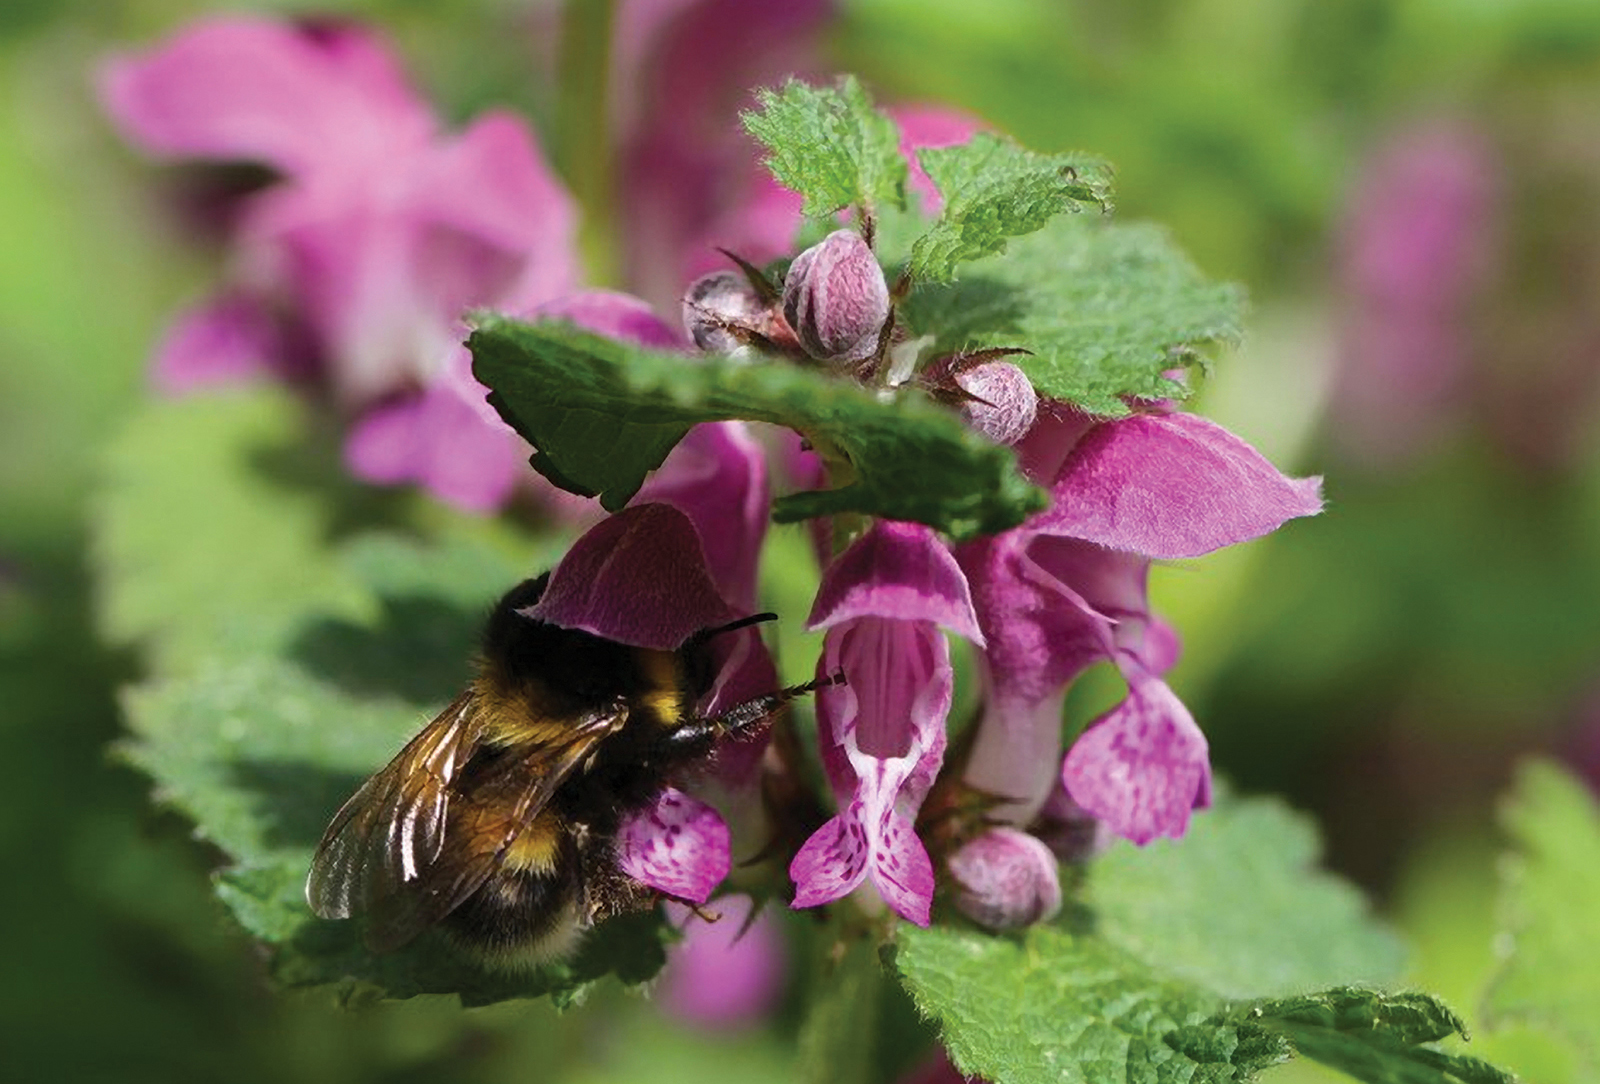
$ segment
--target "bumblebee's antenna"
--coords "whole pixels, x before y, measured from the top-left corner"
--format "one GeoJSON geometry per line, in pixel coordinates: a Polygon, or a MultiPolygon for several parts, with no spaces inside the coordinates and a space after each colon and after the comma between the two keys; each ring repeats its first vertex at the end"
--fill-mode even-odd
{"type": "Polygon", "coordinates": [[[778,614],[771,612],[763,612],[736,620],[727,624],[702,630],[694,635],[691,639],[695,642],[702,642],[723,634],[740,630],[754,625],[777,620],[778,614]]]}

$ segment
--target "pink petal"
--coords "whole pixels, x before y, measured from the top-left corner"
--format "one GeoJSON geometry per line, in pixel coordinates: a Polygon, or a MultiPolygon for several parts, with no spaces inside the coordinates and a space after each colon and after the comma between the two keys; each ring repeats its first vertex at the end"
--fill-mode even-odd
{"type": "Polygon", "coordinates": [[[1207,742],[1183,704],[1160,679],[1130,677],[1130,691],[1123,703],[1088,727],[1069,751],[1063,766],[1063,782],[1070,796],[1084,809],[1104,822],[1109,830],[1142,846],[1161,835],[1179,839],[1186,831],[1192,809],[1210,804],[1210,776],[1207,742]]]}
{"type": "Polygon", "coordinates": [[[681,335],[658,316],[647,302],[631,295],[613,291],[587,290],[560,296],[538,306],[531,313],[532,317],[567,320],[585,329],[610,338],[663,349],[683,349],[686,345],[681,335]]]}
{"type": "Polygon", "coordinates": [[[217,384],[283,374],[286,346],[284,332],[274,315],[255,299],[242,293],[224,293],[182,313],[171,323],[158,347],[152,375],[157,390],[163,394],[178,395],[217,384]]]}
{"type": "Polygon", "coordinates": [[[893,911],[919,926],[928,927],[931,919],[931,906],[935,883],[931,861],[909,818],[898,813],[890,813],[880,828],[877,845],[874,849],[871,879],[880,896],[893,911]]]}
{"type": "Polygon", "coordinates": [[[110,59],[100,71],[100,91],[108,112],[129,137],[151,151],[165,156],[259,161],[291,175],[338,169],[340,163],[374,160],[425,141],[434,127],[432,118],[376,44],[351,29],[323,37],[266,19],[249,17],[215,17],[197,23],[162,44],[144,52],[110,59]]]}
{"type": "Polygon", "coordinates": [[[999,697],[1034,704],[1057,693],[1065,684],[1095,662],[1111,657],[1114,646],[1111,622],[1075,590],[1075,585],[1042,566],[1033,554],[1036,541],[1025,528],[962,546],[957,554],[970,582],[987,645],[985,657],[999,697]]]}
{"type": "Polygon", "coordinates": [[[1175,665],[1180,647],[1176,632],[1151,614],[1147,590],[1149,560],[1142,556],[1069,538],[1038,536],[1032,542],[1027,553],[1040,570],[1062,584],[1069,585],[1078,597],[1109,624],[1096,626],[1098,631],[1109,632],[1111,650],[1107,654],[1135,659],[1147,671],[1160,675],[1175,665]]]}
{"type": "Polygon", "coordinates": [[[704,904],[731,869],[731,846],[729,829],[715,809],[670,786],[663,792],[653,809],[627,819],[618,830],[616,849],[618,867],[630,877],[669,896],[696,904],[704,904]]]}
{"type": "Polygon", "coordinates": [[[665,504],[636,504],[601,521],[576,541],[552,573],[548,586],[539,602],[525,611],[529,616],[564,627],[581,629],[624,644],[673,651],[698,631],[731,622],[739,616],[721,598],[707,569],[696,530],[685,514],[665,504]]]}
{"type": "Polygon", "coordinates": [[[929,925],[934,881],[931,860],[907,817],[882,807],[876,811],[863,802],[857,802],[819,828],[802,846],[791,863],[790,875],[797,888],[791,906],[800,909],[832,902],[852,892],[870,877],[882,900],[900,915],[922,926],[929,925]]]}
{"type": "Polygon", "coordinates": [[[818,69],[817,37],[834,6],[826,0],[774,0],[754,5],[743,0],[695,0],[683,3],[635,0],[619,10],[615,61],[626,74],[614,80],[617,87],[635,88],[632,96],[618,95],[625,224],[630,278],[645,295],[661,305],[678,299],[686,283],[716,264],[715,246],[726,247],[759,264],[788,252],[800,221],[798,198],[775,187],[759,164],[755,146],[738,128],[738,111],[753,105],[751,88],[779,83],[788,75],[818,69]]]}
{"type": "Polygon", "coordinates": [[[756,610],[759,560],[770,514],[770,495],[764,449],[742,422],[719,422],[694,426],[647,482],[636,499],[671,504],[689,516],[699,534],[710,571],[723,597],[736,608],[750,613],[756,610]]]}
{"type": "Polygon", "coordinates": [[[1247,444],[1210,421],[1188,414],[1138,415],[1101,424],[1089,431],[1072,449],[1053,488],[1053,506],[1030,525],[1042,532],[1071,536],[1158,559],[1193,557],[1270,532],[1290,518],[1315,514],[1321,510],[1320,478],[1291,479],[1284,476],[1247,444]]]}
{"type": "Polygon", "coordinates": [[[417,483],[442,500],[465,511],[485,513],[497,510],[509,499],[524,465],[524,447],[513,432],[482,406],[483,389],[464,374],[465,385],[444,374],[421,394],[385,403],[366,412],[353,426],[346,440],[345,461],[353,475],[377,484],[417,483]]]}
{"type": "Polygon", "coordinates": [[[840,899],[855,889],[865,880],[869,858],[869,842],[854,807],[832,818],[814,832],[801,847],[790,864],[789,875],[797,887],[791,906],[797,909],[821,905],[840,899]]]}
{"type": "Polygon", "coordinates": [[[955,559],[931,529],[917,524],[879,521],[838,557],[825,573],[807,627],[820,630],[861,617],[870,616],[933,622],[981,645],[983,641],[966,579],[955,559]]]}
{"type": "Polygon", "coordinates": [[[515,256],[519,276],[513,286],[476,278],[463,295],[467,304],[494,304],[520,310],[573,291],[583,277],[576,248],[576,205],[543,157],[524,120],[495,111],[481,116],[454,140],[440,145],[432,155],[409,208],[418,220],[477,239],[483,246],[515,256]]]}

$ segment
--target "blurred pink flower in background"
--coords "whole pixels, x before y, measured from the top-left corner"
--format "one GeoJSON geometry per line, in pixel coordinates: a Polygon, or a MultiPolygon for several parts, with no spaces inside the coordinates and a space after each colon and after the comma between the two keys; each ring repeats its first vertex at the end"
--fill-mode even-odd
{"type": "Polygon", "coordinates": [[[476,511],[497,507],[508,496],[522,452],[509,431],[487,407],[460,354],[462,311],[476,304],[523,310],[570,291],[578,282],[572,201],[548,169],[526,124],[506,113],[485,114],[460,133],[444,131],[377,35],[350,25],[294,25],[243,15],[200,20],[158,46],[107,61],[99,75],[104,106],[128,139],[158,157],[197,162],[251,162],[270,168],[274,180],[243,198],[231,231],[228,272],[219,293],[177,317],[155,362],[156,385],[175,392],[254,375],[313,379],[348,413],[376,413],[353,433],[347,459],[358,474],[377,482],[421,480],[446,500],[476,511]],[[452,448],[452,464],[434,452],[452,448]]]}
{"type": "Polygon", "coordinates": [[[669,920],[683,930],[683,940],[668,949],[668,963],[655,988],[655,998],[665,1013],[685,1023],[709,1030],[731,1030],[763,1023],[776,1008],[784,992],[786,950],[778,923],[772,912],[764,911],[751,921],[752,899],[737,893],[717,898],[712,909],[720,918],[709,923],[681,905],[668,904],[669,920]]]}
{"type": "Polygon", "coordinates": [[[1490,282],[1496,256],[1498,206],[1501,184],[1496,155],[1482,132],[1464,121],[1433,119],[1396,131],[1375,149],[1353,189],[1339,241],[1339,276],[1345,301],[1339,364],[1332,406],[1333,440],[1350,458],[1376,466],[1399,463],[1422,455],[1459,420],[1477,350],[1475,310],[1490,282]]]}
{"type": "Polygon", "coordinates": [[[789,253],[799,222],[800,197],[778,186],[761,165],[757,146],[739,125],[739,111],[755,106],[754,89],[822,71],[821,37],[836,9],[831,0],[774,0],[757,4],[741,0],[625,0],[619,6],[613,64],[622,197],[618,202],[626,273],[630,287],[659,307],[675,306],[686,285],[701,274],[728,265],[715,249],[724,247],[759,265],[789,253]]]}

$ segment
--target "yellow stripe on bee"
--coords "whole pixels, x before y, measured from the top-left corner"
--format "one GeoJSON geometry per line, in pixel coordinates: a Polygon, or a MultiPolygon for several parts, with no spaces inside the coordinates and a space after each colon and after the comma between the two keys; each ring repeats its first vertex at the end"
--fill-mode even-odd
{"type": "Polygon", "coordinates": [[[663,727],[677,727],[694,706],[687,699],[682,663],[677,653],[673,652],[641,648],[633,652],[647,688],[638,697],[639,702],[663,727]]]}
{"type": "Polygon", "coordinates": [[[505,867],[519,872],[548,873],[554,870],[560,855],[560,847],[565,827],[559,817],[547,809],[516,836],[506,850],[504,862],[505,867]]]}

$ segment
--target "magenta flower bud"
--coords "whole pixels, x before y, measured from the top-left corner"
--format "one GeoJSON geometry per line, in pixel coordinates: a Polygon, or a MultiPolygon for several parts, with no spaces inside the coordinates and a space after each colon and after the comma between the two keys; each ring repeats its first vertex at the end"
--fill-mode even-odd
{"type": "Polygon", "coordinates": [[[1037,415],[1038,399],[1030,381],[1018,366],[1006,362],[990,362],[953,374],[954,382],[972,398],[961,404],[960,410],[968,425],[996,444],[1013,445],[1029,432],[1037,415]]]}
{"type": "Polygon", "coordinates": [[[692,283],[682,299],[682,316],[685,329],[699,349],[711,354],[731,354],[747,344],[733,329],[759,330],[768,318],[767,308],[747,278],[736,270],[720,270],[701,276],[692,283]]]}
{"type": "Polygon", "coordinates": [[[1026,352],[1015,349],[1003,348],[944,356],[933,360],[919,377],[919,382],[937,399],[957,409],[969,426],[997,445],[1013,445],[1022,440],[1032,428],[1039,412],[1039,399],[1026,374],[1017,366],[996,358],[1026,352]]]}
{"type": "Polygon", "coordinates": [[[790,267],[784,286],[784,314],[806,352],[819,360],[854,363],[864,361],[875,353],[882,330],[890,315],[889,291],[881,268],[867,243],[853,231],[840,229],[799,255],[790,267]]]}
{"type": "Polygon", "coordinates": [[[957,885],[955,901],[960,911],[984,926],[997,930],[1016,929],[1049,919],[1059,911],[1062,899],[1055,856],[1043,842],[1014,828],[997,827],[966,843],[949,860],[949,870],[957,885]]]}

